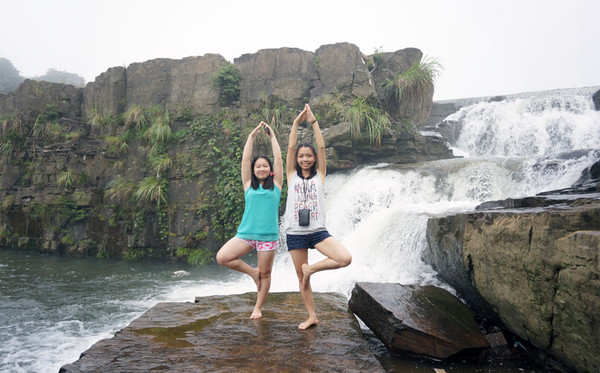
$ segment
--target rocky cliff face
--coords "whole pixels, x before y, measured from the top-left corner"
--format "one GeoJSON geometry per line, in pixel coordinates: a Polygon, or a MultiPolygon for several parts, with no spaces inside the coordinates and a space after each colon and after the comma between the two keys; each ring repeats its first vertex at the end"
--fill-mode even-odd
{"type": "Polygon", "coordinates": [[[240,92],[240,100],[242,104],[249,106],[252,111],[260,108],[264,100],[269,97],[276,97],[288,103],[294,107],[299,108],[311,98],[310,91],[320,81],[314,53],[292,48],[262,50],[253,54],[245,54],[235,59],[234,63],[241,75],[240,92]]]}
{"type": "Polygon", "coordinates": [[[425,255],[444,279],[460,292],[471,305],[490,314],[496,314],[509,330],[542,351],[539,356],[549,362],[555,360],[579,372],[595,372],[600,370],[600,358],[596,352],[600,341],[600,269],[598,260],[600,249],[600,185],[596,182],[575,189],[517,200],[510,200],[483,204],[476,212],[429,220],[428,231],[431,251],[425,255]]]}
{"type": "Polygon", "coordinates": [[[44,112],[48,107],[52,107],[61,117],[72,118],[77,118],[81,116],[81,109],[83,101],[82,89],[69,85],[41,81],[27,80],[20,85],[14,93],[4,94],[0,94],[0,113],[5,114],[17,115],[23,123],[32,123],[37,119],[38,115],[44,112]]]}
{"type": "MultiPolygon", "coordinates": [[[[84,88],[46,82],[26,81],[13,93],[0,96],[0,246],[24,249],[34,249],[71,255],[132,256],[174,257],[177,249],[202,249],[207,256],[219,246],[244,205],[236,184],[239,179],[239,152],[248,130],[260,120],[272,121],[277,131],[284,150],[291,122],[305,102],[310,102],[320,119],[328,147],[328,171],[348,169],[367,162],[386,162],[403,163],[451,157],[452,153],[442,140],[404,131],[406,122],[416,125],[428,118],[433,92],[433,86],[412,96],[407,94],[393,113],[391,125],[382,135],[381,146],[375,147],[369,139],[353,137],[348,123],[341,121],[339,111],[361,97],[376,106],[386,100],[385,82],[420,61],[423,53],[413,48],[379,55],[376,64],[351,43],[322,46],[314,52],[290,48],[271,49],[243,55],[232,64],[239,73],[239,100],[226,107],[222,107],[220,88],[215,85],[214,76],[229,63],[222,56],[211,54],[178,60],[158,59],[109,69],[84,88]]],[[[299,138],[304,141],[312,141],[312,131],[302,127],[299,138]]],[[[265,144],[257,144],[256,152],[268,150],[265,144]]]]}
{"type": "MultiPolygon", "coordinates": [[[[322,46],[313,52],[292,48],[268,49],[251,54],[244,54],[233,61],[240,74],[240,104],[250,111],[259,109],[266,98],[276,97],[292,107],[299,108],[306,102],[313,104],[324,98],[345,96],[354,97],[375,98],[385,101],[388,95],[383,86],[386,81],[407,70],[422,59],[422,52],[415,47],[378,55],[378,62],[369,69],[369,63],[374,57],[365,55],[354,45],[349,42],[322,46]]],[[[179,60],[158,59],[132,64],[126,68],[115,67],[100,75],[85,87],[83,112],[97,111],[102,115],[113,115],[121,113],[133,104],[148,107],[161,104],[174,113],[183,108],[190,109],[192,114],[203,113],[214,113],[220,110],[218,103],[219,91],[213,82],[214,74],[228,62],[221,55],[208,54],[201,57],[190,57],[179,60]]],[[[432,86],[418,95],[407,95],[398,112],[398,117],[408,118],[416,124],[426,122],[432,105],[433,90],[432,86]]]]}

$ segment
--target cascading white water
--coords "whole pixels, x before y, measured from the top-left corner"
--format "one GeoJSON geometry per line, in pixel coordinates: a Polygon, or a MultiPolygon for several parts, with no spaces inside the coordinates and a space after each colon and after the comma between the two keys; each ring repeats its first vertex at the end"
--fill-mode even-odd
{"type": "MultiPolygon", "coordinates": [[[[461,130],[457,141],[451,145],[467,157],[400,167],[381,165],[364,167],[347,174],[334,174],[327,177],[327,224],[329,231],[348,248],[353,256],[353,262],[349,267],[315,275],[312,282],[314,291],[338,291],[349,295],[353,284],[358,281],[397,282],[408,284],[434,284],[442,286],[433,270],[421,260],[421,254],[427,244],[425,234],[427,218],[469,210],[484,201],[521,197],[571,186],[580,176],[582,171],[597,159],[600,146],[600,113],[593,110],[590,95],[572,94],[565,96],[560,91],[554,94],[513,98],[505,101],[477,103],[464,108],[449,118],[461,130]]],[[[275,265],[274,278],[286,280],[274,282],[273,291],[294,291],[297,285],[289,255],[281,250],[275,265]]],[[[312,249],[308,258],[312,262],[323,257],[312,249]]]]}
{"type": "Polygon", "coordinates": [[[599,113],[593,109],[589,95],[574,94],[566,96],[558,93],[552,94],[542,94],[538,96],[520,97],[498,102],[482,102],[463,108],[446,119],[455,123],[460,129],[460,135],[454,146],[472,156],[506,156],[511,157],[553,155],[580,149],[595,149],[600,143],[600,132],[598,126],[599,113]]]}

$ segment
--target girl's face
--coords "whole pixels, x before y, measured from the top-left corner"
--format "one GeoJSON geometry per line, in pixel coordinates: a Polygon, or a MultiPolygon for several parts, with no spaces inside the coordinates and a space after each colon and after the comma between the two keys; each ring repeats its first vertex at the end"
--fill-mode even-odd
{"type": "Polygon", "coordinates": [[[254,169],[253,170],[254,174],[258,180],[263,181],[267,179],[270,175],[271,171],[269,164],[267,160],[263,158],[258,158],[260,159],[257,159],[254,165],[254,169]]]}
{"type": "Polygon", "coordinates": [[[297,158],[297,162],[301,169],[304,170],[310,170],[316,161],[316,157],[311,148],[307,147],[302,147],[298,149],[297,158]]]}

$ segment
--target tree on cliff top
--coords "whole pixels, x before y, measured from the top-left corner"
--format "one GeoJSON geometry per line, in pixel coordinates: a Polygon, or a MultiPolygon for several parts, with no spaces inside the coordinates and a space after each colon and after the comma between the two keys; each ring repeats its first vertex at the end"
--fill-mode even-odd
{"type": "Polygon", "coordinates": [[[25,79],[20,75],[18,70],[14,66],[11,61],[5,58],[0,58],[0,93],[4,93],[13,92],[25,79]]]}

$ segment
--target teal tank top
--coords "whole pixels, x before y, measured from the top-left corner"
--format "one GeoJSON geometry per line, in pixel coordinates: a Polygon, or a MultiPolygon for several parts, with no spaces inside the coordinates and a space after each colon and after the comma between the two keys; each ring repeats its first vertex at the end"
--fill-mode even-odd
{"type": "Polygon", "coordinates": [[[260,186],[255,190],[250,187],[245,193],[245,207],[242,219],[237,232],[236,237],[244,239],[263,241],[277,241],[279,238],[279,206],[281,194],[280,189],[274,186],[273,190],[265,190],[260,186]]]}

